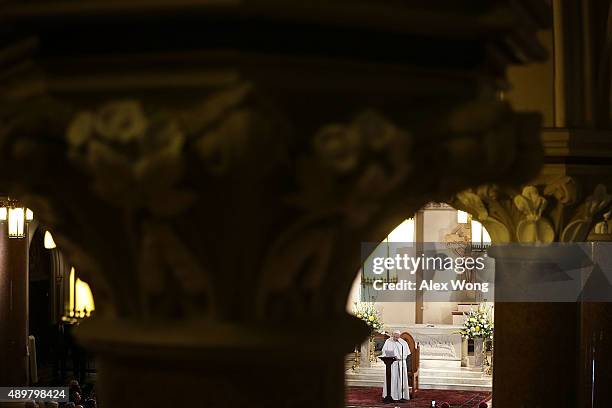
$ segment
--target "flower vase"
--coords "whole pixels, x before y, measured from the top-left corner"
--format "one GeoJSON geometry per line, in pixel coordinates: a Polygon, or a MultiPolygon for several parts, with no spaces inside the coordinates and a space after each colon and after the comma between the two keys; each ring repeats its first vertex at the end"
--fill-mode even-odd
{"type": "Polygon", "coordinates": [[[483,345],[484,341],[482,337],[476,337],[472,340],[474,340],[474,363],[475,367],[482,367],[483,361],[483,349],[484,349],[483,345]]]}

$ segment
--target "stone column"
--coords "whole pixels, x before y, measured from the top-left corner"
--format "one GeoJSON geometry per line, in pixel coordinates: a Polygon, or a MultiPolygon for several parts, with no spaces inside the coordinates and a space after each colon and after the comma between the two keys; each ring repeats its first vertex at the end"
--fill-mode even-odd
{"type": "MultiPolygon", "coordinates": [[[[495,302],[495,350],[493,374],[494,405],[504,407],[529,406],[544,406],[548,403],[559,406],[577,406],[576,394],[578,375],[577,366],[580,355],[576,332],[580,304],[576,301],[554,303],[532,302],[495,302]],[[506,386],[508,379],[513,386],[506,386]]],[[[524,284],[517,275],[517,271],[525,271],[528,255],[518,248],[502,249],[499,254],[494,251],[497,283],[503,278],[510,279],[519,284],[524,284]]],[[[542,276],[541,271],[551,265],[543,262],[531,266],[537,270],[531,270],[533,276],[542,276]]],[[[538,248],[541,256],[544,249],[538,248]]]]}
{"type": "Polygon", "coordinates": [[[27,353],[28,339],[28,238],[8,238],[6,227],[6,222],[0,222],[0,368],[0,384],[7,386],[24,386],[28,384],[28,357],[27,353]]]}
{"type": "MultiPolygon", "coordinates": [[[[595,301],[596,299],[582,301],[579,306],[579,335],[578,339],[581,358],[578,373],[580,386],[578,390],[579,408],[592,408],[606,405],[612,396],[612,392],[609,386],[612,382],[612,302],[595,301]]],[[[612,243],[612,234],[604,234],[593,233],[588,237],[592,244],[593,257],[595,261],[609,266],[610,250],[612,243]]]]}
{"type": "Polygon", "coordinates": [[[581,302],[579,289],[570,297],[556,301],[541,299],[520,292],[521,288],[531,284],[547,270],[553,274],[559,271],[558,260],[563,256],[562,249],[545,246],[551,243],[585,243],[597,220],[611,207],[612,195],[608,193],[611,171],[602,167],[551,165],[544,167],[542,174],[529,185],[517,190],[488,186],[458,194],[454,202],[457,207],[471,212],[489,231],[494,243],[527,245],[502,245],[489,251],[496,261],[496,287],[495,333],[494,402],[496,407],[536,406],[591,406],[585,391],[595,385],[599,396],[609,393],[599,380],[593,384],[585,367],[592,363],[589,351],[599,350],[595,356],[599,369],[599,378],[606,378],[612,360],[603,361],[604,352],[599,347],[609,335],[610,325],[606,326],[607,318],[601,314],[587,312],[607,308],[581,302]]]}
{"type": "Polygon", "coordinates": [[[430,200],[441,200],[470,186],[490,182],[522,183],[536,175],[542,161],[538,114],[517,113],[496,97],[508,63],[546,58],[534,36],[535,29],[545,24],[545,2],[527,7],[504,3],[469,7],[354,2],[303,6],[268,1],[177,4],[161,1],[151,10],[143,2],[106,4],[85,9],[76,4],[48,8],[25,5],[2,7],[3,20],[40,37],[38,58],[30,56],[26,45],[13,52],[16,67],[0,106],[0,182],[19,195],[53,233],[58,247],[92,285],[98,314],[79,328],[79,340],[98,356],[100,395],[103,406],[174,406],[339,407],[343,404],[343,357],[368,335],[368,327],[345,312],[346,300],[360,264],[360,242],[381,241],[391,228],[430,200]],[[45,72],[44,82],[35,70],[18,76],[30,66],[45,72]],[[504,14],[515,16],[509,26],[504,14]]]}

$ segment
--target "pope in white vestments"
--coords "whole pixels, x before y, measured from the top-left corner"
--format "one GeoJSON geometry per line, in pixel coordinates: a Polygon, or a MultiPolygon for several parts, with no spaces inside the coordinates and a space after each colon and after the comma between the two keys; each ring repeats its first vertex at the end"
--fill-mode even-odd
{"type": "MultiPolygon", "coordinates": [[[[406,359],[410,354],[410,350],[407,342],[400,337],[400,332],[393,332],[393,336],[385,341],[382,351],[382,356],[392,357],[396,357],[397,360],[392,363],[391,368],[391,396],[393,400],[410,399],[406,359]]],[[[385,374],[385,383],[383,389],[383,398],[386,397],[387,387],[385,374]]]]}

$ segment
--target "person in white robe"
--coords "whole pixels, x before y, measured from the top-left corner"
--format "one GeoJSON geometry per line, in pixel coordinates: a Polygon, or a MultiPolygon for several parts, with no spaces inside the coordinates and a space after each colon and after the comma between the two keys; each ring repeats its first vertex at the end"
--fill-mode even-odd
{"type": "MultiPolygon", "coordinates": [[[[385,341],[382,351],[382,356],[395,357],[397,360],[392,363],[391,368],[391,396],[393,400],[406,400],[410,399],[409,392],[409,387],[406,360],[410,354],[410,349],[406,341],[401,338],[399,331],[395,331],[391,337],[385,341]]],[[[383,389],[383,398],[386,397],[387,389],[387,380],[385,374],[385,381],[383,389]]]]}

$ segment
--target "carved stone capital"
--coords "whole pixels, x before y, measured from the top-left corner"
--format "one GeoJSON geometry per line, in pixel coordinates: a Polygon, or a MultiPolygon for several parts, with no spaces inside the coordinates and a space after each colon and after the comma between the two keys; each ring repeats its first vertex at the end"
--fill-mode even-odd
{"type": "MultiPolygon", "coordinates": [[[[180,110],[134,99],[109,100],[85,109],[51,100],[42,100],[30,115],[9,117],[1,138],[3,182],[36,212],[38,218],[54,232],[58,245],[85,276],[91,277],[101,314],[135,318],[197,317],[201,319],[239,321],[306,318],[344,311],[341,294],[347,294],[359,264],[359,242],[381,240],[396,221],[425,203],[475,183],[494,179],[522,181],[538,166],[538,145],[526,142],[537,133],[537,117],[514,113],[504,103],[482,100],[459,105],[432,124],[428,118],[401,126],[375,109],[363,109],[343,120],[319,124],[312,133],[295,131],[298,126],[278,109],[258,102],[254,85],[244,82],[213,93],[180,110]],[[234,281],[249,282],[248,291],[236,286],[234,281]],[[479,160],[479,169],[466,164],[479,160]]],[[[530,222],[540,222],[541,208],[525,215],[530,222]]]]}
{"type": "Polygon", "coordinates": [[[565,175],[557,176],[542,176],[532,183],[519,188],[503,187],[496,185],[488,185],[464,191],[455,195],[451,201],[456,208],[469,212],[486,227],[493,241],[499,243],[519,242],[523,243],[578,242],[586,240],[595,225],[611,207],[612,197],[605,184],[597,184],[592,191],[585,191],[576,177],[565,175]]]}

